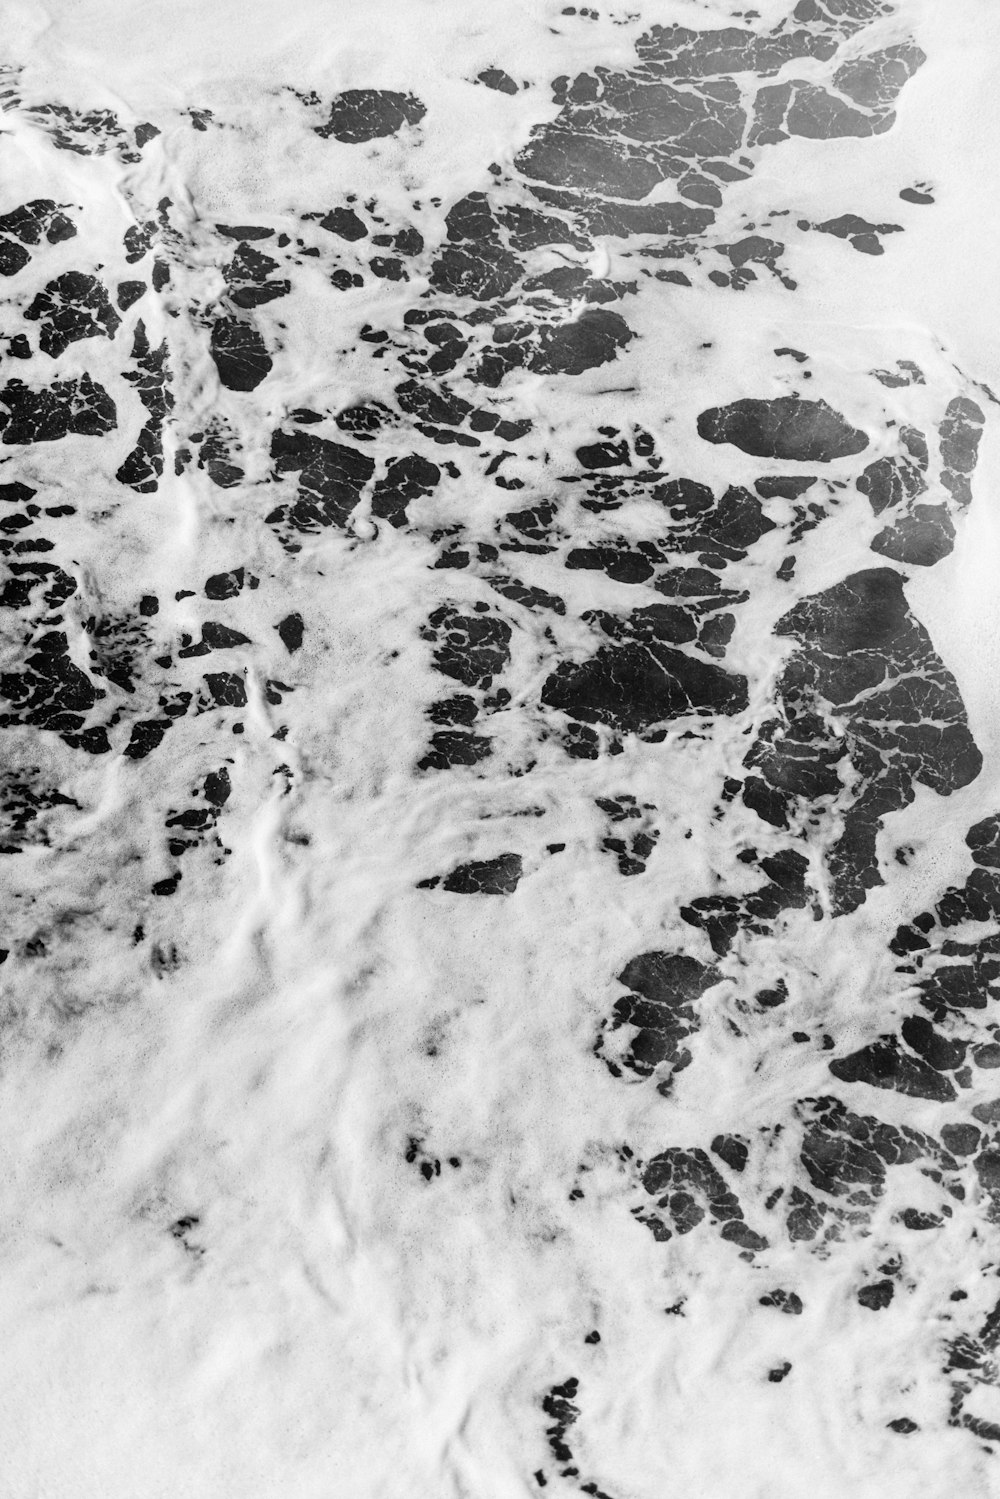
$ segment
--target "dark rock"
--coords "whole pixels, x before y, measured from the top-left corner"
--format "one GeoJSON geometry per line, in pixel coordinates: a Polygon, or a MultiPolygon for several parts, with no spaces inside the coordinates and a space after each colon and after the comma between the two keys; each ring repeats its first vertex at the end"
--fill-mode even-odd
{"type": "Polygon", "coordinates": [[[30,768],[16,772],[12,771],[0,773],[0,854],[16,854],[29,847],[51,847],[45,814],[55,807],[66,806],[82,811],[81,805],[73,798],[65,795],[57,789],[41,783],[38,771],[30,768]]]}
{"type": "Polygon", "coordinates": [[[674,1231],[681,1234],[692,1231],[705,1217],[708,1210],[719,1222],[742,1218],[742,1210],[738,1200],[702,1150],[671,1147],[652,1158],[641,1174],[642,1184],[647,1193],[658,1198],[658,1206],[668,1209],[674,1231]]]}
{"type": "Polygon", "coordinates": [[[228,800],[231,793],[231,783],[228,771],[223,767],[216,772],[212,772],[207,775],[204,784],[204,793],[207,800],[215,807],[222,807],[228,800]]]}
{"type": "Polygon", "coordinates": [[[314,127],[316,134],[323,138],[334,138],[342,142],[356,144],[387,137],[397,133],[405,124],[416,125],[424,116],[427,108],[414,95],[379,89],[348,89],[334,98],[326,125],[314,127]]]}
{"type": "Polygon", "coordinates": [[[884,530],[875,537],[871,544],[873,551],[894,561],[911,566],[933,566],[953,550],[956,529],[944,505],[919,505],[914,507],[911,514],[901,517],[891,529],[884,530]]]}
{"type": "Polygon", "coordinates": [[[869,1310],[875,1311],[886,1308],[892,1301],[894,1294],[894,1286],[892,1280],[885,1279],[862,1286],[857,1293],[857,1299],[860,1305],[869,1310]]]}
{"type": "Polygon", "coordinates": [[[24,311],[25,320],[40,322],[40,348],[51,357],[58,357],[73,341],[96,336],[113,337],[121,321],[110,303],[106,289],[97,278],[75,271],[70,271],[49,282],[24,311]]]}
{"type": "Polygon", "coordinates": [[[43,237],[50,244],[63,242],[76,236],[77,230],[71,219],[57,207],[52,199],[34,199],[0,216],[0,234],[9,235],[23,245],[39,246],[43,237]]]}
{"type": "Polygon", "coordinates": [[[273,362],[266,349],[263,338],[252,324],[232,316],[218,318],[212,328],[210,350],[222,385],[227,389],[238,391],[252,391],[264,380],[271,370],[273,362]]]}
{"type": "Polygon", "coordinates": [[[822,1228],[827,1209],[825,1204],[821,1205],[809,1194],[797,1185],[793,1185],[789,1194],[790,1210],[787,1216],[786,1225],[789,1238],[792,1242],[810,1242],[814,1240],[822,1228]]]}
{"type": "MultiPolygon", "coordinates": [[[[760,868],[767,878],[766,883],[746,896],[723,895],[697,898],[679,909],[680,918],[690,925],[705,930],[714,952],[724,956],[741,930],[763,935],[771,933],[775,921],[784,911],[800,909],[808,905],[814,893],[807,881],[809,867],[807,858],[795,849],[782,849],[759,860],[760,868]]],[[[780,988],[776,993],[783,999],[780,988]]]]}
{"type": "Polygon", "coordinates": [[[622,1066],[642,1077],[647,1077],[667,1062],[666,1079],[690,1064],[691,1055],[682,1043],[699,1028],[697,1005],[704,993],[719,981],[717,970],[684,955],[653,951],[632,958],[617,979],[631,991],[616,1002],[611,1016],[602,1025],[595,1049],[614,1076],[620,1076],[622,1066]],[[634,1033],[624,1053],[616,1050],[613,1058],[607,1050],[607,1039],[622,1027],[634,1027],[634,1033]]]}
{"type": "Polygon", "coordinates": [[[904,1226],[912,1231],[925,1231],[942,1226],[943,1220],[940,1216],[921,1212],[913,1208],[907,1208],[900,1215],[900,1220],[904,1226]]]}
{"type": "Polygon", "coordinates": [[[864,1222],[884,1191],[887,1167],[937,1158],[938,1152],[935,1142],[911,1128],[889,1125],[872,1116],[854,1114],[839,1100],[827,1097],[805,1100],[795,1108],[805,1125],[800,1158],[813,1187],[830,1197],[848,1200],[864,1222]]]}
{"type": "Polygon", "coordinates": [[[743,72],[773,73],[795,59],[814,57],[825,61],[836,52],[837,38],[829,34],[829,17],[821,12],[805,17],[800,15],[802,4],[794,11],[794,19],[823,20],[825,28],[817,32],[791,29],[785,22],[772,33],[762,33],[748,28],[724,27],[707,31],[695,31],[679,25],[654,25],[635,44],[640,61],[659,76],[691,79],[743,72]]]}
{"type": "Polygon", "coordinates": [[[554,1385],[542,1401],[542,1409],[554,1424],[546,1429],[546,1435],[555,1460],[562,1463],[572,1462],[572,1452],[565,1439],[570,1428],[576,1423],[580,1414],[579,1407],[573,1403],[579,1388],[579,1381],[572,1377],[560,1384],[554,1385]]]}
{"type": "Polygon", "coordinates": [[[233,438],[228,428],[223,426],[221,418],[215,418],[211,423],[199,450],[198,467],[206,469],[212,482],[220,488],[232,488],[242,482],[244,475],[242,468],[230,461],[233,438]]]}
{"type": "Polygon", "coordinates": [[[336,207],[324,215],[309,214],[305,217],[318,219],[320,227],[349,242],[354,242],[368,236],[368,229],[355,211],[348,207],[336,207]]]}
{"type": "Polygon", "coordinates": [[[725,407],[709,408],[698,417],[697,428],[702,439],[716,444],[729,443],[754,456],[812,463],[827,462],[856,454],[868,446],[868,436],[848,424],[843,416],[822,400],[814,401],[788,397],[769,399],[742,399],[725,407]]]}
{"type": "Polygon", "coordinates": [[[138,760],[143,759],[158,747],[171,724],[169,719],[161,720],[142,720],[133,724],[129,741],[123,752],[126,757],[138,760]]]}
{"type": "Polygon", "coordinates": [[[119,283],[117,288],[116,299],[118,307],[121,311],[125,311],[142,297],[146,289],[145,282],[138,280],[126,280],[119,283]]]}
{"type": "Polygon", "coordinates": [[[225,238],[240,241],[252,241],[261,240],[273,237],[274,230],[265,226],[241,225],[229,225],[217,223],[215,227],[218,233],[225,238]]]}
{"type": "MultiPolygon", "coordinates": [[[[210,650],[234,648],[240,645],[251,643],[250,638],[241,632],[219,622],[213,621],[205,621],[202,627],[202,641],[210,650]]],[[[178,656],[184,656],[184,652],[178,650],[178,656]]]]}
{"type": "Polygon", "coordinates": [[[800,1297],[795,1292],[787,1292],[781,1289],[777,1289],[759,1298],[759,1304],[766,1307],[773,1307],[786,1314],[793,1315],[801,1315],[803,1310],[803,1304],[800,1297]]]}
{"type": "Polygon", "coordinates": [[[492,740],[486,737],[460,730],[443,730],[432,734],[428,752],[418,762],[418,770],[446,770],[456,766],[472,766],[492,755],[492,740]]]}
{"type": "Polygon", "coordinates": [[[143,259],[150,249],[153,234],[156,229],[155,221],[150,221],[144,224],[132,224],[125,232],[123,238],[126,262],[130,264],[134,264],[143,259]]]}
{"type": "Polygon", "coordinates": [[[6,237],[0,237],[0,275],[7,277],[13,276],[27,265],[31,259],[30,251],[21,244],[6,237]]]}
{"type": "Polygon", "coordinates": [[[981,1139],[981,1131],[973,1124],[944,1124],[941,1129],[941,1139],[944,1146],[952,1155],[965,1156],[973,1154],[978,1147],[981,1139]]]}
{"type": "Polygon", "coordinates": [[[144,323],[141,319],[136,324],[132,353],[135,368],[124,372],[124,378],[134,386],[143,405],[149,414],[135,447],[116,472],[116,479],[141,493],[156,492],[164,465],[162,435],[164,421],[174,402],[168,386],[167,343],[165,337],[155,349],[149,343],[144,323]]]}
{"type": "Polygon", "coordinates": [[[210,576],[204,586],[205,596],[216,601],[237,596],[243,587],[245,575],[245,568],[239,567],[231,571],[210,576]]]}
{"type": "Polygon", "coordinates": [[[602,469],[629,464],[631,460],[627,441],[616,442],[608,441],[582,446],[576,450],[576,459],[584,469],[602,469]]]}
{"type": "Polygon", "coordinates": [[[983,761],[970,733],[957,685],[938,657],[925,630],[909,612],[900,575],[886,568],[858,573],[813,598],[803,600],[774,626],[777,637],[792,636],[800,643],[776,685],[779,717],[765,724],[746,759],[775,795],[771,804],[762,790],[754,808],[773,821],[783,817],[782,807],[802,796],[810,800],[843,793],[837,763],[847,758],[858,779],[843,809],[844,831],[829,855],[838,909],[851,910],[862,902],[868,889],[881,882],[874,842],[883,816],[910,803],[917,781],[944,796],[975,779],[983,761]],[[835,731],[829,719],[835,714],[846,728],[835,731]]]}
{"type": "Polygon", "coordinates": [[[602,308],[587,309],[572,322],[553,327],[543,327],[540,332],[539,349],[529,357],[529,366],[535,373],[576,375],[609,362],[632,341],[634,334],[620,315],[602,308]]]}
{"type": "Polygon", "coordinates": [[[625,732],[641,732],[652,725],[690,713],[731,715],[744,711],[748,704],[746,679],[666,646],[629,644],[619,647],[604,647],[583,664],[564,662],[549,676],[542,689],[541,702],[585,723],[600,723],[625,732]]]}
{"type": "Polygon", "coordinates": [[[903,226],[889,223],[873,224],[855,214],[843,214],[838,217],[810,226],[815,230],[848,240],[854,249],[860,252],[879,255],[884,252],[879,237],[902,231],[903,226]]]}
{"type": "Polygon", "coordinates": [[[748,1149],[746,1141],[742,1137],[731,1135],[718,1135],[711,1141],[711,1150],[733,1170],[739,1173],[744,1172],[748,1159],[748,1149]]]}
{"type": "Polygon", "coordinates": [[[896,1036],[882,1036],[875,1042],[846,1057],[830,1061],[830,1072],[841,1081],[867,1084],[874,1087],[889,1089],[911,1096],[947,1103],[956,1097],[956,1090],[952,1082],[937,1071],[931,1064],[902,1050],[896,1036]]]}
{"type": "Polygon", "coordinates": [[[479,301],[490,301],[507,295],[521,275],[522,267],[516,256],[497,243],[470,247],[455,245],[445,246],[433,263],[430,274],[431,286],[445,296],[470,297],[479,301]]]}
{"type": "Polygon", "coordinates": [[[562,615],[566,612],[565,602],[559,597],[539,588],[526,585],[516,579],[494,576],[488,578],[491,587],[504,597],[530,610],[546,610],[562,615]]]}
{"type": "Polygon", "coordinates": [[[971,851],[974,862],[983,868],[1000,869],[1000,814],[993,814],[972,826],[967,833],[965,841],[971,851]]]}
{"type": "Polygon", "coordinates": [[[421,628],[421,638],[435,643],[434,664],[436,669],[466,686],[489,690],[495,676],[503,671],[510,658],[509,645],[512,633],[510,627],[504,620],[489,614],[464,615],[451,605],[443,604],[430,615],[427,625],[421,628]]]}
{"type": "Polygon", "coordinates": [[[926,61],[926,55],[911,41],[864,54],[845,63],[835,72],[833,80],[835,88],[864,108],[881,111],[887,110],[896,99],[903,86],[926,61]]]}
{"type": "Polygon", "coordinates": [[[287,651],[292,654],[301,648],[304,636],[304,623],[300,614],[296,612],[290,614],[281,620],[275,627],[287,651]]]}
{"type": "Polygon", "coordinates": [[[245,707],[247,703],[247,695],[243,677],[231,672],[221,672],[219,673],[207,673],[204,678],[215,705],[222,707],[245,707]]]}
{"type": "Polygon", "coordinates": [[[472,697],[464,694],[461,694],[433,702],[428,710],[428,716],[435,723],[449,725],[472,725],[478,714],[478,705],[472,697]]]}
{"type": "Polygon", "coordinates": [[[395,394],[401,410],[406,414],[437,425],[459,426],[472,411],[471,405],[446,389],[439,389],[410,380],[396,387],[395,394]]]}
{"type": "Polygon", "coordinates": [[[817,482],[816,476],[791,477],[785,476],[764,477],[755,481],[754,488],[761,497],[765,499],[776,497],[795,499],[817,482]]]}
{"type": "Polygon", "coordinates": [[[5,445],[28,444],[59,440],[69,435],[102,436],[116,428],[117,418],[115,404],[105,389],[85,373],[78,378],[56,381],[51,386],[38,390],[31,389],[20,380],[12,380],[0,390],[0,427],[5,445]]]}
{"type": "Polygon", "coordinates": [[[942,467],[941,481],[959,507],[964,508],[972,501],[971,477],[976,467],[979,445],[985,420],[984,412],[976,403],[964,397],[955,397],[949,403],[939,432],[942,467]]]}
{"type": "Polygon", "coordinates": [[[737,1220],[732,1220],[725,1223],[720,1232],[720,1236],[724,1241],[733,1243],[742,1249],[752,1253],[768,1248],[767,1238],[753,1230],[744,1222],[737,1220]]]}
{"type": "Polygon", "coordinates": [[[343,527],[359,500],[362,490],[375,471],[374,460],[366,453],[355,448],[320,438],[309,432],[296,430],[290,432],[279,429],[272,434],[271,455],[278,475],[298,471],[297,499],[292,506],[280,508],[265,517],[270,524],[280,523],[300,532],[309,533],[328,526],[343,527]]]}
{"type": "Polygon", "coordinates": [[[484,70],[477,75],[476,81],[493,90],[512,95],[518,93],[518,87],[515,81],[504,70],[493,67],[484,70]]]}
{"type": "Polygon", "coordinates": [[[508,852],[489,860],[473,862],[456,867],[443,881],[443,889],[453,893],[493,895],[508,895],[514,892],[522,876],[522,859],[519,854],[508,852]]]}
{"type": "Polygon", "coordinates": [[[261,305],[287,294],[291,288],[290,280],[270,280],[270,273],[279,268],[278,262],[247,244],[241,242],[233,258],[222,270],[230,289],[230,298],[234,305],[243,308],[250,308],[261,305]]]}

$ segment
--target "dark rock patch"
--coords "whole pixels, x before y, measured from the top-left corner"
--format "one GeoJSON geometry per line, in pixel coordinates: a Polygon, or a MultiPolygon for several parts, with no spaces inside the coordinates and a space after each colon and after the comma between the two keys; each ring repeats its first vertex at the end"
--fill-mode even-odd
{"type": "Polygon", "coordinates": [[[857,1293],[857,1300],[860,1305],[868,1310],[877,1311],[889,1306],[894,1296],[894,1286],[892,1280],[884,1279],[867,1285],[860,1288],[857,1293]]]}
{"type": "Polygon", "coordinates": [[[30,247],[39,246],[43,237],[48,244],[55,244],[76,236],[77,230],[72,220],[50,199],[35,199],[0,216],[0,274],[7,277],[15,275],[29,263],[32,257],[30,247]]]}
{"type": "Polygon", "coordinates": [[[426,626],[421,629],[421,637],[434,644],[434,665],[436,670],[466,686],[488,691],[492,685],[494,677],[502,673],[510,658],[511,627],[502,619],[488,613],[463,614],[455,606],[443,604],[431,613],[426,626]]]}
{"type": "Polygon", "coordinates": [[[549,677],[542,688],[541,703],[584,723],[601,723],[620,732],[641,732],[656,724],[691,713],[732,715],[746,710],[748,700],[746,679],[662,644],[628,644],[618,647],[604,647],[582,664],[564,662],[549,677]]]}
{"type": "Polygon", "coordinates": [[[0,697],[11,705],[11,711],[0,714],[0,726],[7,727],[20,724],[56,732],[67,743],[91,753],[106,753],[110,747],[104,727],[84,728],[87,715],[106,694],[71,658],[66,631],[44,628],[31,639],[31,647],[19,661],[19,670],[0,673],[0,697]]]}
{"type": "Polygon", "coordinates": [[[492,755],[492,740],[487,737],[459,729],[435,731],[431,736],[429,749],[417,763],[417,768],[422,771],[433,770],[447,770],[457,766],[473,766],[492,755]]]}
{"type": "Polygon", "coordinates": [[[227,389],[238,391],[252,391],[267,377],[273,364],[261,335],[251,323],[232,316],[218,318],[212,328],[210,350],[221,384],[227,389]]]}
{"type": "Polygon", "coordinates": [[[325,139],[332,137],[344,143],[359,144],[394,135],[407,124],[416,125],[425,116],[426,108],[414,95],[389,90],[369,89],[348,89],[334,98],[327,121],[323,126],[314,127],[316,134],[325,139]]]}
{"type": "Polygon", "coordinates": [[[232,672],[220,672],[218,673],[206,673],[204,678],[213,704],[218,707],[230,707],[241,708],[247,705],[246,687],[242,676],[232,672]]]}
{"type": "Polygon", "coordinates": [[[49,282],[24,311],[25,320],[40,322],[39,340],[42,351],[53,358],[58,357],[72,342],[95,336],[113,337],[122,320],[111,306],[106,287],[95,277],[71,270],[49,282]]]}
{"type": "Polygon", "coordinates": [[[440,884],[443,889],[451,893],[490,895],[508,895],[514,893],[522,876],[523,870],[522,858],[518,853],[508,852],[489,860],[471,862],[457,867],[442,880],[438,877],[419,882],[418,888],[433,888],[440,884]]]}
{"type": "Polygon", "coordinates": [[[282,642],[289,654],[293,654],[301,648],[304,637],[305,627],[302,617],[299,613],[295,612],[286,616],[275,627],[282,642]]]}
{"type": "Polygon", "coordinates": [[[139,435],[136,445],[116,472],[116,479],[141,493],[155,492],[164,467],[162,434],[164,422],[173,405],[173,397],[170,391],[166,338],[155,349],[150,345],[144,324],[140,319],[135,328],[132,356],[135,368],[124,372],[124,378],[135,387],[139,398],[149,415],[139,435]]]}
{"type": "Polygon", "coordinates": [[[244,585],[245,575],[245,568],[239,567],[228,572],[212,575],[205,581],[204,592],[209,599],[220,600],[235,597],[240,593],[244,585]]]}
{"type": "Polygon", "coordinates": [[[705,992],[720,982],[717,970],[685,955],[653,951],[632,958],[617,979],[631,991],[616,1001],[611,1016],[603,1023],[594,1049],[614,1076],[621,1076],[623,1067],[643,1078],[659,1073],[659,1091],[668,1094],[674,1075],[688,1066],[693,1058],[683,1042],[698,1030],[698,1004],[705,992]]]}
{"type": "Polygon", "coordinates": [[[343,206],[339,206],[324,214],[314,213],[305,214],[305,219],[318,220],[320,227],[349,242],[355,242],[368,236],[368,228],[353,208],[343,206]]]}
{"type": "Polygon", "coordinates": [[[601,849],[615,856],[619,872],[624,877],[637,876],[645,871],[647,862],[659,841],[660,834],[647,815],[657,809],[646,803],[641,809],[634,796],[622,792],[616,798],[596,798],[596,804],[607,816],[611,825],[609,834],[601,840],[601,849]]]}
{"type": "Polygon", "coordinates": [[[714,444],[731,444],[754,456],[811,463],[832,461],[859,453],[869,445],[867,435],[849,425],[843,416],[824,401],[805,400],[792,397],[780,397],[768,400],[743,399],[721,408],[709,408],[698,417],[697,428],[700,437],[714,444]]]}
{"type": "Polygon", "coordinates": [[[917,781],[945,796],[977,777],[983,760],[971,736],[957,685],[936,654],[927,632],[909,612],[900,575],[888,569],[874,569],[852,575],[836,586],[801,602],[774,626],[778,637],[790,636],[799,643],[776,686],[777,716],[764,724],[744,763],[759,773],[748,780],[745,798],[766,821],[782,826],[798,797],[813,801],[840,796],[845,829],[828,858],[838,910],[853,910],[881,880],[874,845],[882,817],[910,803],[917,781]],[[851,766],[857,779],[849,796],[838,770],[842,761],[851,766]],[[834,714],[847,727],[838,731],[830,721],[834,714]]]}
{"type": "Polygon", "coordinates": [[[888,223],[870,223],[856,214],[845,214],[813,225],[805,220],[799,221],[798,228],[810,229],[847,240],[857,252],[880,256],[885,251],[880,239],[889,234],[902,232],[904,226],[888,223]]]}
{"type": "Polygon", "coordinates": [[[979,444],[985,420],[984,412],[976,403],[965,397],[955,397],[949,403],[939,431],[943,484],[959,507],[964,509],[971,501],[971,477],[976,467],[979,444]]]}
{"type": "Polygon", "coordinates": [[[139,280],[124,280],[117,285],[116,299],[119,310],[125,311],[141,298],[146,289],[146,284],[139,280]]]}
{"type": "Polygon", "coordinates": [[[929,1061],[902,1048],[898,1039],[892,1035],[887,1035],[844,1058],[836,1059],[829,1064],[831,1073],[843,1082],[860,1083],[938,1102],[949,1102],[957,1096],[954,1084],[929,1061]]]}
{"type": "Polygon", "coordinates": [[[441,470],[437,465],[417,454],[412,454],[390,459],[383,477],[376,482],[372,499],[372,515],[379,519],[384,519],[398,529],[408,524],[407,506],[414,501],[432,494],[441,477],[441,470]]]}
{"type": "Polygon", "coordinates": [[[199,448],[198,467],[206,471],[213,484],[224,489],[234,488],[244,479],[244,470],[232,460],[236,442],[233,434],[221,418],[214,418],[210,423],[199,448]]]}
{"type": "Polygon", "coordinates": [[[767,1239],[751,1230],[745,1222],[741,1204],[703,1150],[671,1147],[652,1158],[641,1171],[640,1180],[645,1191],[656,1199],[655,1209],[635,1208],[632,1213],[661,1241],[691,1232],[707,1218],[720,1225],[720,1236],[748,1252],[767,1247],[767,1239]]]}
{"type": "Polygon", "coordinates": [[[561,1384],[554,1385],[542,1400],[542,1409],[553,1424],[547,1428],[546,1435],[554,1458],[557,1462],[570,1463],[573,1459],[573,1454],[566,1441],[567,1432],[579,1420],[580,1408],[573,1403],[579,1388],[579,1380],[571,1377],[561,1384]]]}
{"type": "Polygon", "coordinates": [[[511,95],[518,93],[518,85],[504,70],[494,67],[490,67],[480,72],[475,81],[492,90],[511,95]]]}
{"type": "MultiPolygon", "coordinates": [[[[741,931],[762,935],[770,934],[776,920],[784,911],[806,908],[814,898],[815,892],[808,882],[808,859],[796,849],[782,849],[756,861],[767,882],[756,890],[745,896],[728,895],[699,897],[680,909],[680,918],[690,925],[705,931],[714,952],[723,957],[741,931]]],[[[781,989],[771,992],[771,1005],[776,997],[782,1002],[781,989]]],[[[770,1007],[766,999],[763,1007],[770,1007]]]]}
{"type": "Polygon", "coordinates": [[[803,1304],[800,1297],[795,1292],[788,1292],[782,1289],[777,1289],[759,1298],[759,1304],[766,1307],[772,1307],[788,1315],[801,1315],[803,1311],[803,1304]]]}
{"type": "Polygon", "coordinates": [[[916,1164],[940,1181],[942,1167],[948,1169],[949,1161],[932,1138],[906,1126],[892,1126],[872,1116],[852,1113],[842,1101],[830,1097],[804,1100],[795,1108],[805,1127],[799,1156],[813,1190],[821,1195],[818,1200],[798,1189],[791,1194],[792,1210],[788,1218],[788,1232],[793,1239],[815,1239],[825,1221],[828,1237],[841,1238],[841,1225],[864,1231],[874,1208],[885,1191],[886,1171],[897,1165],[916,1164]]]}
{"type": "Polygon", "coordinates": [[[288,294],[292,283],[287,279],[271,279],[271,273],[279,269],[279,263],[270,256],[259,251],[249,244],[241,242],[232,259],[223,268],[232,303],[241,308],[253,308],[288,294]]]}
{"type": "Polygon", "coordinates": [[[17,770],[0,772],[0,854],[16,854],[28,847],[51,847],[48,824],[51,820],[46,814],[58,807],[69,807],[82,812],[80,804],[72,797],[45,783],[38,767],[25,766],[17,770]]]}
{"type": "Polygon", "coordinates": [[[745,1170],[749,1158],[747,1142],[743,1137],[728,1134],[715,1136],[711,1143],[711,1150],[731,1169],[739,1173],[745,1170]]]}
{"type": "Polygon", "coordinates": [[[85,373],[78,378],[56,381],[51,386],[35,391],[19,380],[10,380],[0,391],[0,427],[5,445],[25,445],[59,440],[71,434],[101,437],[116,428],[117,416],[115,404],[104,388],[85,373]]]}
{"type": "Polygon", "coordinates": [[[31,261],[31,253],[25,246],[5,237],[0,237],[0,275],[7,277],[15,275],[31,261]]]}
{"type": "Polygon", "coordinates": [[[375,462],[366,452],[321,438],[307,431],[279,429],[272,434],[271,455],[277,476],[298,472],[297,498],[292,505],[280,505],[266,517],[267,522],[280,528],[308,534],[330,526],[343,527],[360,499],[361,491],[374,473],[375,462]]]}

